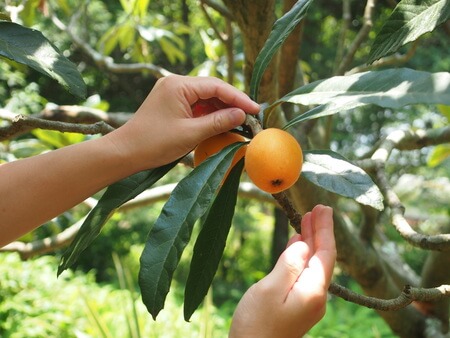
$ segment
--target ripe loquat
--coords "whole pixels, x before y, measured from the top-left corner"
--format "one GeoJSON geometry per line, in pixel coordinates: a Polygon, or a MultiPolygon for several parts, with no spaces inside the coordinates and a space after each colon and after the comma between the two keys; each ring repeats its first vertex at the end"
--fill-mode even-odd
{"type": "Polygon", "coordinates": [[[206,115],[218,110],[225,108],[228,106],[219,99],[214,97],[213,98],[205,99],[200,99],[195,103],[193,104],[191,108],[193,113],[193,117],[198,117],[206,115]]]}
{"type": "Polygon", "coordinates": [[[299,178],[303,162],[303,155],[301,147],[295,138],[287,132],[277,128],[269,128],[260,132],[252,139],[247,147],[245,158],[245,168],[249,177],[257,187],[269,193],[274,194],[287,189],[293,185],[299,178]]]}
{"type": "MultiPolygon", "coordinates": [[[[227,146],[237,142],[245,142],[245,138],[238,134],[231,132],[226,132],[221,134],[216,135],[201,142],[196,148],[194,152],[194,167],[196,167],[202,163],[205,159],[217,153],[221,150],[227,146]]],[[[226,177],[231,168],[241,159],[245,156],[246,150],[246,146],[243,146],[238,150],[233,158],[232,162],[225,176],[226,177]]]]}

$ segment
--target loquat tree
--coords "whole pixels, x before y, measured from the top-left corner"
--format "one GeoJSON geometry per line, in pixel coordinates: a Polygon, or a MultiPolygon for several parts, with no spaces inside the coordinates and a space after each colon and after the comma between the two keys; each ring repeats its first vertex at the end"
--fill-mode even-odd
{"type": "MultiPolygon", "coordinates": [[[[14,63],[32,68],[57,81],[75,96],[86,97],[91,79],[81,70],[84,63],[109,74],[136,74],[154,80],[174,72],[215,75],[243,88],[263,108],[257,118],[248,116],[245,124],[233,132],[244,137],[230,142],[191,170],[172,190],[156,223],[152,224],[141,256],[139,280],[143,301],[155,319],[161,310],[183,251],[189,241],[196,241],[185,289],[184,314],[187,321],[206,296],[222,257],[233,218],[243,174],[244,159],[232,164],[235,155],[266,130],[274,129],[289,133],[300,146],[301,174],[291,170],[294,184],[288,189],[269,191],[274,204],[286,214],[293,228],[297,231],[301,215],[319,203],[333,206],[339,268],[358,283],[364,294],[358,294],[336,283],[331,284],[329,293],[377,311],[397,336],[404,337],[443,337],[449,330],[450,275],[449,266],[450,235],[448,211],[448,165],[450,134],[450,90],[449,55],[441,53],[433,70],[414,61],[416,55],[437,44],[444,50],[448,45],[450,5],[446,0],[352,1],[264,0],[182,1],[176,9],[178,25],[164,22],[152,11],[150,1],[120,1],[121,8],[112,10],[119,23],[104,28],[97,41],[85,33],[90,16],[88,4],[77,10],[64,5],[70,1],[27,1],[21,16],[5,6],[0,17],[0,55],[14,63]],[[412,179],[407,170],[400,170],[404,157],[413,152],[429,156],[429,170],[442,177],[447,191],[443,198],[444,217],[441,225],[427,230],[424,221],[433,217],[432,210],[416,224],[402,201],[398,183],[412,179]],[[39,31],[28,28],[26,23],[33,23],[30,13],[37,9],[67,41],[66,50],[73,50],[75,65],[39,31]],[[192,11],[203,14],[213,33],[201,33],[207,59],[195,68],[193,48],[200,48],[191,40],[189,25],[195,20],[192,11]],[[390,239],[393,230],[405,246],[424,250],[427,257],[419,273],[413,270],[390,239]],[[352,128],[371,120],[371,132],[346,143],[341,134],[358,133],[352,128]],[[434,119],[432,123],[418,124],[420,110],[426,110],[434,119]],[[328,44],[327,55],[315,52],[320,43],[328,44]],[[191,235],[197,222],[201,230],[195,239],[191,235]],[[160,56],[160,64],[153,63],[157,52],[160,56]],[[235,50],[243,50],[241,60],[235,50]]],[[[180,162],[192,163],[191,153],[186,158],[159,168],[141,172],[109,186],[87,216],[54,238],[57,245],[48,248],[43,240],[30,245],[11,243],[2,251],[20,251],[24,257],[66,245],[57,274],[74,265],[113,213],[148,190],[180,162]]],[[[130,115],[108,113],[99,109],[69,105],[60,105],[32,115],[19,114],[4,107],[0,111],[0,141],[6,144],[33,130],[37,138],[45,136],[38,130],[52,130],[82,134],[105,134],[124,123],[130,115]]],[[[275,234],[286,234],[284,223],[277,223],[275,234]]],[[[201,103],[198,114],[209,113],[207,104],[201,103]]],[[[170,6],[160,6],[159,10],[167,14],[170,6]]],[[[279,186],[280,178],[270,180],[279,186]]],[[[12,155],[1,160],[15,160],[12,155]]]]}

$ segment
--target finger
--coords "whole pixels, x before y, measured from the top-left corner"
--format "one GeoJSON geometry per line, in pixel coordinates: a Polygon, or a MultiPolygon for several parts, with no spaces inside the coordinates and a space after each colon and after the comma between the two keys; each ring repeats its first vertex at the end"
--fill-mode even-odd
{"type": "Polygon", "coordinates": [[[250,99],[246,94],[229,84],[219,79],[211,77],[185,77],[185,81],[190,81],[191,86],[188,88],[192,89],[187,91],[189,103],[193,104],[199,99],[217,98],[230,107],[236,107],[241,109],[247,113],[253,114],[257,114],[260,109],[259,105],[250,99]]]}
{"type": "Polygon", "coordinates": [[[286,299],[289,292],[306,266],[309,253],[309,248],[303,241],[296,241],[286,248],[284,252],[280,256],[274,268],[261,282],[263,282],[269,287],[273,286],[274,296],[280,300],[280,302],[284,302],[286,299]]]}
{"type": "Polygon", "coordinates": [[[244,123],[245,119],[245,114],[243,110],[238,108],[227,108],[193,119],[189,119],[185,121],[189,125],[186,130],[189,130],[192,135],[198,140],[202,140],[224,132],[226,132],[244,123]]]}
{"type": "Polygon", "coordinates": [[[298,234],[294,234],[289,240],[286,246],[286,248],[290,246],[292,244],[298,241],[302,240],[302,235],[298,234]]]}
{"type": "Polygon", "coordinates": [[[328,287],[329,283],[331,279],[336,258],[336,250],[333,226],[333,210],[329,207],[318,205],[312,211],[312,224],[314,235],[314,252],[309,262],[308,266],[318,286],[328,287]]]}
{"type": "Polygon", "coordinates": [[[312,220],[312,216],[311,212],[308,212],[302,217],[301,228],[302,239],[313,251],[314,247],[314,240],[313,233],[312,220]]]}

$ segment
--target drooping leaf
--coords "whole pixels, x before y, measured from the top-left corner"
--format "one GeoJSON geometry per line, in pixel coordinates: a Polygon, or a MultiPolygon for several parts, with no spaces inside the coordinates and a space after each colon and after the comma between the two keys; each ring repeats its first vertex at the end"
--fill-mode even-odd
{"type": "Polygon", "coordinates": [[[0,56],[2,56],[28,66],[56,80],[72,94],[82,98],[86,97],[86,86],[82,78],[75,65],[62,55],[60,51],[40,32],[36,30],[27,28],[15,23],[6,21],[0,21],[0,56]]]}
{"type": "Polygon", "coordinates": [[[205,297],[212,282],[225,248],[226,242],[231,225],[236,203],[240,177],[244,166],[244,161],[243,159],[235,165],[231,171],[209,210],[195,244],[188,277],[185,288],[184,315],[185,320],[188,321],[205,297]]]}
{"type": "Polygon", "coordinates": [[[442,144],[435,147],[431,153],[427,160],[427,165],[430,167],[435,167],[442,163],[447,159],[450,158],[450,145],[446,144],[442,144]]]}
{"type": "Polygon", "coordinates": [[[370,52],[368,63],[372,62],[398,50],[402,46],[408,43],[416,40],[422,35],[432,31],[440,24],[446,21],[450,18],[450,5],[448,0],[402,0],[397,5],[388,19],[376,37],[370,52]]]}
{"type": "Polygon", "coordinates": [[[235,143],[225,148],[220,152],[210,157],[183,179],[178,184],[167,201],[149,234],[143,251],[140,260],[139,283],[143,301],[151,315],[155,318],[164,306],[165,299],[169,290],[171,281],[184,249],[190,239],[194,223],[203,216],[210,207],[219,186],[236,152],[245,143],[235,143]]]}
{"type": "Polygon", "coordinates": [[[320,80],[298,88],[289,93],[266,108],[265,113],[265,120],[278,104],[287,103],[306,105],[320,105],[307,112],[292,119],[285,128],[286,129],[297,123],[307,120],[334,114],[354,108],[371,104],[386,108],[398,108],[406,105],[417,104],[450,104],[450,72],[444,72],[433,73],[418,71],[405,68],[371,71],[345,76],[337,76],[324,80],[320,80]]]}
{"type": "Polygon", "coordinates": [[[368,174],[358,167],[352,164],[342,156],[332,151],[304,151],[304,162],[302,170],[302,174],[307,180],[320,187],[337,194],[351,198],[362,204],[370,206],[378,210],[383,210],[383,197],[380,191],[368,174]]]}
{"type": "Polygon", "coordinates": [[[103,226],[116,209],[125,203],[134,198],[145,190],[149,188],[161,178],[177,164],[178,160],[169,164],[153,169],[137,173],[113,184],[108,187],[96,205],[90,212],[80,228],[76,236],[63,255],[60,262],[57,273],[58,276],[66,269],[72,266],[77,260],[80,255],[94,240],[99,234],[103,226]]]}
{"type": "Polygon", "coordinates": [[[279,19],[275,22],[271,32],[263,47],[257,57],[255,61],[254,67],[250,83],[250,97],[257,101],[258,92],[261,79],[267,67],[275,54],[289,35],[303,18],[312,0],[299,0],[294,5],[291,10],[286,13],[279,19]]]}

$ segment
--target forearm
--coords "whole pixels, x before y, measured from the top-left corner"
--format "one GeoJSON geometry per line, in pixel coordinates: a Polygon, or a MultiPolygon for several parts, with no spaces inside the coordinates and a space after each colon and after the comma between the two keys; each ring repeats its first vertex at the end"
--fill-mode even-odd
{"type": "Polygon", "coordinates": [[[128,165],[127,161],[113,145],[107,136],[99,139],[88,141],[37,156],[1,165],[0,174],[0,247],[28,232],[79,203],[108,185],[134,172],[133,168],[128,165]]]}

